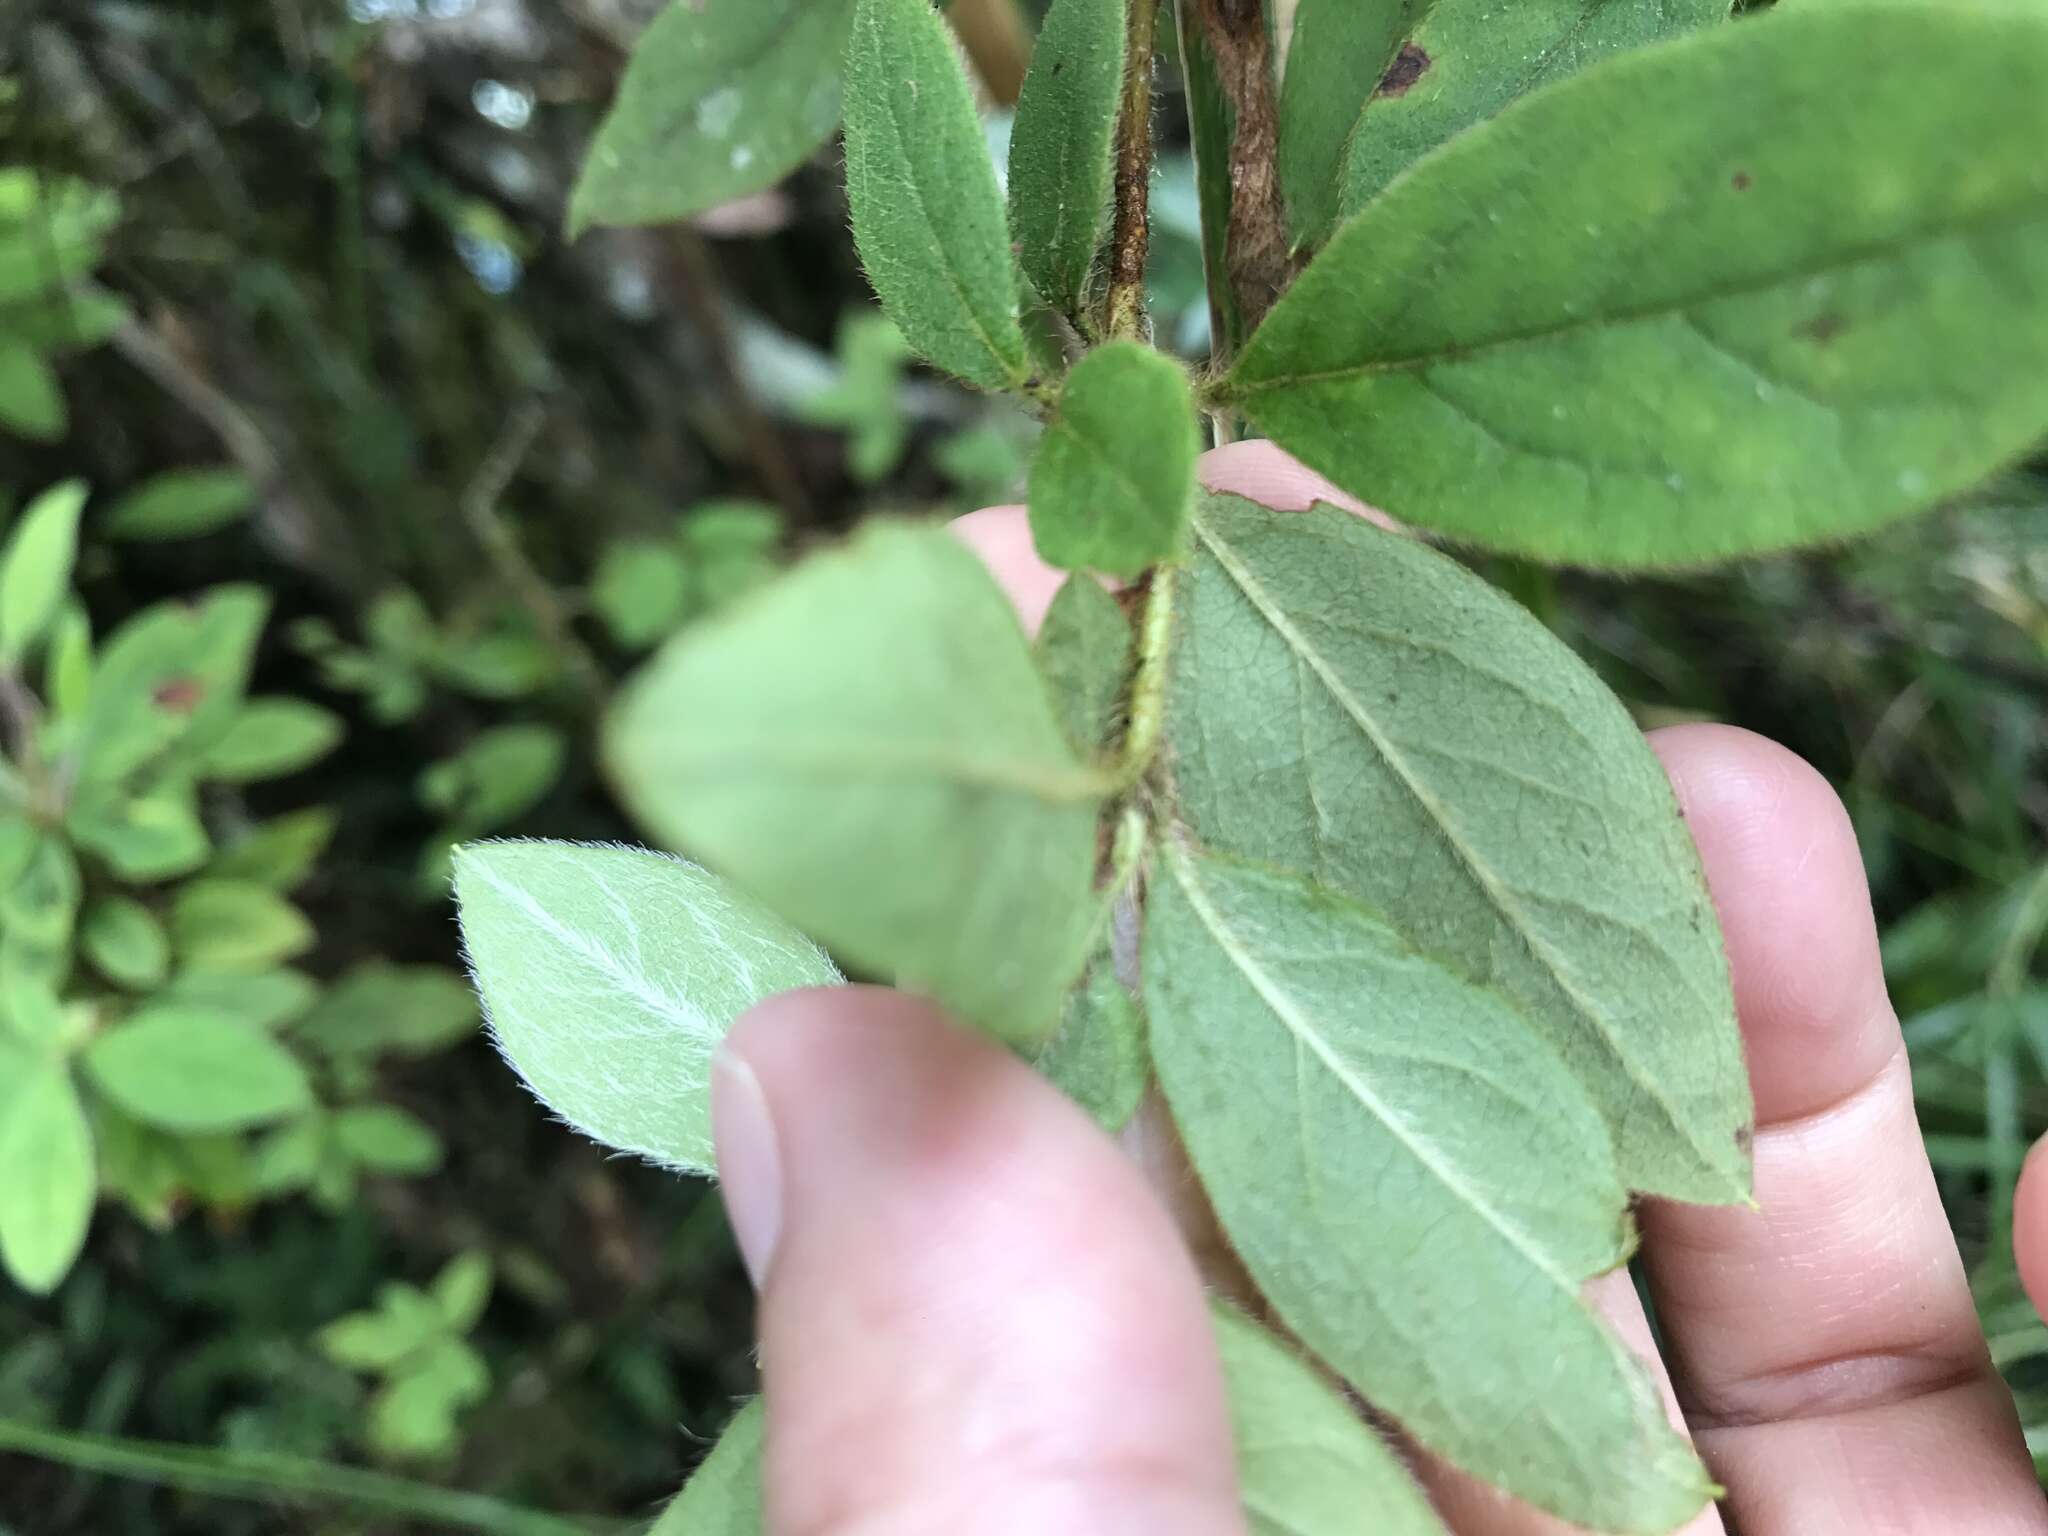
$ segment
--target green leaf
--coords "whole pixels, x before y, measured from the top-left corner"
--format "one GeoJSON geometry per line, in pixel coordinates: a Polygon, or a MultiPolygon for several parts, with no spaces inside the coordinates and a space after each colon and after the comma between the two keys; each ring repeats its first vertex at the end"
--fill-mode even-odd
{"type": "Polygon", "coordinates": [[[158,1005],[255,1029],[271,1029],[304,1016],[319,1000],[319,987],[311,978],[295,970],[281,969],[253,974],[215,973],[188,973],[174,977],[152,1000],[158,1005]]]}
{"type": "Polygon", "coordinates": [[[39,835],[14,882],[0,891],[0,927],[11,937],[41,949],[58,949],[70,943],[81,901],[82,879],[75,855],[63,838],[46,832],[39,835]]]}
{"type": "MultiPolygon", "coordinates": [[[[908,445],[911,426],[901,386],[906,363],[914,356],[908,343],[888,316],[866,309],[853,309],[841,317],[837,334],[838,377],[831,384],[794,402],[794,413],[801,421],[843,429],[848,435],[848,469],[856,481],[864,485],[876,484],[896,469],[908,445]]],[[[701,532],[705,512],[700,510],[691,518],[691,529],[701,532]]],[[[716,573],[706,586],[717,591],[716,573]]]]}
{"type": "Polygon", "coordinates": [[[256,487],[245,473],[233,468],[182,469],[158,475],[121,498],[107,513],[100,526],[109,538],[143,541],[176,540],[213,533],[245,516],[255,501],[256,487]]]}
{"type": "Polygon", "coordinates": [[[351,1313],[320,1329],[314,1342],[329,1359],[350,1370],[374,1374],[393,1370],[446,1334],[446,1321],[439,1307],[420,1288],[402,1283],[388,1283],[380,1288],[376,1310],[351,1313]]]}
{"type": "Polygon", "coordinates": [[[770,186],[796,168],[827,140],[840,119],[840,73],[852,10],[851,0],[674,0],[642,36],[632,54],[611,110],[601,125],[572,196],[567,222],[571,238],[592,226],[646,225],[682,219],[770,186]]]}
{"type": "Polygon", "coordinates": [[[1728,20],[1730,0],[1520,0],[1505,9],[1488,0],[1433,0],[1397,49],[1384,55],[1387,72],[1361,104],[1342,169],[1341,212],[1347,216],[1363,207],[1415,159],[1470,126],[1494,115],[1516,98],[1613,55],[1728,20]]]}
{"type": "Polygon", "coordinates": [[[430,1294],[447,1328],[455,1334],[467,1334],[482,1317],[490,1297],[493,1281],[493,1266],[488,1255],[479,1251],[461,1253],[447,1264],[432,1283],[430,1294]]]}
{"type": "Polygon", "coordinates": [[[434,1172],[442,1165],[443,1151],[439,1136],[419,1118],[390,1104],[372,1104],[347,1107],[335,1113],[332,1123],[333,1138],[353,1162],[367,1170],[387,1174],[416,1176],[434,1172]]]}
{"type": "Polygon", "coordinates": [[[649,1536],[760,1536],[765,1528],[762,1507],[760,1466],[765,1410],[758,1397],[740,1409],[707,1457],[650,1531],[649,1536]]]}
{"type": "Polygon", "coordinates": [[[334,986],[298,1027],[304,1038],[331,1057],[367,1057],[385,1053],[413,1056],[430,1054],[468,1038],[477,1028],[479,1013],[476,994],[455,975],[437,966],[400,966],[375,960],[358,966],[334,986]]]}
{"type": "Polygon", "coordinates": [[[692,850],[850,961],[926,989],[967,1017],[1016,1042],[1043,1038],[1085,954],[1097,810],[1107,784],[1067,746],[1010,605],[976,557],[943,529],[872,524],[846,548],[815,557],[752,600],[674,640],[627,689],[610,724],[607,753],[626,802],[660,838],[692,850]]]}
{"type": "Polygon", "coordinates": [[[306,1075],[292,1054],[261,1031],[175,1006],[159,1004],[104,1032],[86,1050],[83,1060],[96,1085],[119,1107],[147,1125],[182,1134],[236,1131],[294,1114],[313,1102],[306,1075]]]}
{"type": "Polygon", "coordinates": [[[98,856],[121,879],[137,883],[154,883],[190,873],[203,865],[212,846],[199,815],[196,791],[190,783],[173,782],[140,796],[131,796],[104,784],[86,784],[67,814],[66,828],[81,848],[98,856]]]}
{"type": "Polygon", "coordinates": [[[462,1408],[481,1400],[489,1391],[488,1371],[476,1352],[458,1340],[441,1340],[374,1397],[369,1408],[369,1441],[379,1455],[394,1459],[436,1458],[452,1454],[460,1442],[458,1416],[462,1408]]]}
{"type": "Polygon", "coordinates": [[[61,1060],[45,1059],[18,1071],[13,1063],[0,1062],[0,1074],[12,1080],[0,1086],[0,1168],[7,1172],[0,1180],[0,1263],[21,1287],[35,1294],[49,1294],[69,1271],[83,1247],[97,1191],[91,1132],[67,1069],[61,1060]]]}
{"type": "Polygon", "coordinates": [[[328,807],[312,807],[282,815],[253,827],[221,851],[211,867],[217,877],[254,882],[282,892],[289,891],[305,881],[331,843],[339,824],[338,812],[328,807]]]}
{"type": "Polygon", "coordinates": [[[1212,1314],[1228,1392],[1241,1494],[1253,1536],[1335,1536],[1339,1532],[1369,1530],[1376,1536],[1445,1536],[1445,1530],[1406,1465],[1312,1367],[1274,1336],[1227,1306],[1215,1305],[1212,1314]]]}
{"type": "Polygon", "coordinates": [[[270,888],[248,882],[208,878],[188,883],[175,894],[170,914],[170,932],[182,969],[197,972],[261,972],[305,951],[314,941],[314,931],[304,915],[270,888]]]}
{"type": "Polygon", "coordinates": [[[1178,4],[1174,9],[1195,174],[1199,232],[1209,292],[1212,339],[1218,358],[1234,358],[1245,340],[1245,321],[1227,279],[1227,232],[1234,194],[1232,161],[1237,129],[1233,100],[1223,84],[1220,66],[1202,28],[1185,25],[1189,14],[1178,4]]]}
{"type": "Polygon", "coordinates": [[[1112,1134],[1122,1128],[1136,1111],[1150,1077],[1151,1066],[1143,1016],[1137,1002],[1118,978],[1108,949],[1097,955],[1080,983],[1064,1001],[1060,1026],[1034,1058],[1038,1069],[1112,1134]]]}
{"type": "Polygon", "coordinates": [[[1617,1137],[1620,1170],[1630,1188],[1706,1203],[1747,1196],[1750,1099],[1719,930],[1693,846],[1662,770],[1621,703],[1539,622],[1442,554],[1330,508],[1281,515],[1234,498],[1210,497],[1197,524],[1199,554],[1183,592],[1167,722],[1183,816],[1210,847],[1301,871],[1381,912],[1420,948],[1517,1000],[1594,1098],[1617,1137]]]}
{"type": "Polygon", "coordinates": [[[87,959],[108,979],[124,987],[143,990],[159,986],[169,973],[170,943],[163,927],[148,907],[130,897],[115,895],[99,899],[87,909],[80,933],[80,946],[87,959]]]}
{"type": "Polygon", "coordinates": [[[1085,313],[1090,279],[1107,222],[1114,168],[1114,141],[1128,48],[1124,0],[1054,0],[1045,17],[1019,97],[1009,146],[1008,177],[1009,222],[1023,272],[1044,300],[1080,324],[1085,313]]]}
{"type": "Polygon", "coordinates": [[[857,0],[848,57],[845,114],[846,178],[856,244],[883,307],[913,347],[938,366],[987,389],[1020,389],[1032,373],[1017,313],[1018,283],[1002,201],[965,74],[946,25],[926,0],[857,0]]]}
{"type": "Polygon", "coordinates": [[[80,726],[81,772],[86,778],[106,785],[121,780],[176,748],[201,752],[227,728],[242,705],[256,645],[268,610],[268,600],[258,588],[225,585],[208,591],[198,602],[168,602],[149,608],[117,629],[103,648],[80,726]]]}
{"type": "Polygon", "coordinates": [[[1341,175],[1349,146],[1368,102],[1372,99],[1415,21],[1440,0],[1300,0],[1288,55],[1280,106],[1278,165],[1296,249],[1320,244],[1338,218],[1341,175]]]}
{"type": "Polygon", "coordinates": [[[1035,656],[1051,690],[1055,709],[1069,741],[1085,757],[1097,756],[1106,748],[1121,712],[1130,665],[1133,632],[1121,606],[1094,579],[1084,574],[1069,578],[1054,596],[1035,642],[1035,656]]]}
{"type": "Polygon", "coordinates": [[[311,703],[291,697],[254,698],[243,705],[226,729],[200,759],[200,772],[208,779],[231,783],[246,783],[290,775],[325,757],[342,740],[344,725],[334,713],[311,703]]]}
{"type": "Polygon", "coordinates": [[[1058,416],[1044,434],[1030,479],[1029,520],[1037,550],[1048,563],[1068,569],[1093,569],[1129,579],[1179,552],[1193,500],[1200,440],[1186,373],[1167,355],[1134,342],[1113,341],[1088,353],[1070,374],[1061,395],[1058,416]]]}
{"type": "Polygon", "coordinates": [[[1470,1472],[1566,1519],[1609,1531],[1665,1532],[1701,1508],[1712,1485],[1671,1428],[1648,1373],[1581,1303],[1580,1284],[1624,1261],[1634,1237],[1602,1124],[1561,1063],[1507,1003],[1414,951],[1373,915],[1300,879],[1168,845],[1149,893],[1143,972],[1155,1067],[1195,1168],[1237,1253],[1290,1330],[1416,1438],[1470,1472]],[[1334,1192],[1372,1191],[1372,1220],[1334,1192]]]}
{"type": "Polygon", "coordinates": [[[1229,400],[1279,443],[1349,490],[1409,522],[1536,560],[1626,569],[1687,565],[1849,536],[1924,507],[1979,480],[2048,430],[2048,162],[2035,149],[2048,138],[2048,26],[1983,10],[1870,5],[1773,13],[1609,60],[1517,104],[1428,157],[1347,225],[1272,311],[1225,383],[1229,400]]]}
{"type": "Polygon", "coordinates": [[[679,552],[666,540],[647,538],[616,539],[605,547],[592,578],[589,599],[591,607],[621,648],[638,651],[649,648],[674,630],[687,613],[690,590],[690,574],[679,552]]]}
{"type": "Polygon", "coordinates": [[[836,982],[838,973],[814,945],[780,919],[689,863],[647,851],[565,843],[499,841],[457,850],[455,883],[464,939],[498,1046],[543,1103],[587,1136],[665,1165],[702,1173],[714,1166],[707,1088],[711,1054],[739,1014],[776,992],[836,982]]]}
{"type": "Polygon", "coordinates": [[[68,410],[56,375],[39,352],[0,334],[0,427],[37,441],[53,441],[62,437],[68,425],[68,410]]]}
{"type": "Polygon", "coordinates": [[[0,555],[0,667],[15,666],[41,638],[68,595],[76,555],[79,518],[88,494],[83,481],[71,480],[43,492],[22,513],[0,555]]]}
{"type": "Polygon", "coordinates": [[[420,775],[419,788],[422,801],[448,819],[457,838],[475,835],[512,823],[534,808],[559,779],[566,756],[566,743],[558,730],[538,724],[516,724],[491,728],[479,733],[460,753],[431,765],[420,775]]]}
{"type": "Polygon", "coordinates": [[[24,168],[0,169],[0,304],[33,297],[89,272],[100,258],[103,235],[119,220],[119,205],[114,193],[78,181],[42,179],[37,172],[24,168]]]}
{"type": "Polygon", "coordinates": [[[74,598],[63,604],[48,633],[45,658],[45,695],[53,721],[67,722],[81,714],[89,694],[93,669],[92,625],[84,605],[74,598]]]}

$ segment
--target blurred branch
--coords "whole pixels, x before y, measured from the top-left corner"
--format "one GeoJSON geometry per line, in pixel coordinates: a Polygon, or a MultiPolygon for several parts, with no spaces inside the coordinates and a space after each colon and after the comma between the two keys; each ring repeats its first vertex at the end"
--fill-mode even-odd
{"type": "Polygon", "coordinates": [[[955,0],[947,14],[976,72],[995,104],[1007,108],[1015,107],[1032,50],[1033,37],[1016,0],[955,0]]]}

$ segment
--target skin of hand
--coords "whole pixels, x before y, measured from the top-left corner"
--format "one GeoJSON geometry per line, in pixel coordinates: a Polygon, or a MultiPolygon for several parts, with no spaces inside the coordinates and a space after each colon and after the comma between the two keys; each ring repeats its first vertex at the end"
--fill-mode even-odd
{"type": "MultiPolygon", "coordinates": [[[[713,1067],[714,1118],[725,1201],[757,1287],[767,1419],[763,1486],[769,1536],[1243,1536],[1223,1392],[1196,1267],[1164,1204],[1136,1163],[1030,1068],[921,1000],[884,989],[846,986],[771,999],[737,1024],[713,1067]]],[[[1652,734],[1699,849],[1724,929],[1757,1107],[1755,1208],[1642,1207],[1643,1255],[1665,1338],[1661,1361],[1626,1273],[1595,1281],[1588,1294],[1644,1358],[1727,1496],[1686,1528],[1686,1536],[2007,1536],[2048,1532],[2048,1517],[2009,1395],[1992,1366],[1917,1128],[1903,1042],[1884,988],[1865,875],[1847,814],[1820,775],[1779,746],[1735,728],[1700,725],[1652,734]]],[[[992,508],[956,523],[1034,628],[1062,578],[1034,556],[1022,508],[992,508]]],[[[1265,444],[1250,443],[1208,455],[1204,480],[1283,510],[1348,499],[1265,444]]],[[[1423,1457],[1417,1468],[1457,1536],[1546,1536],[1568,1528],[1423,1457]]],[[[2048,1157],[2037,1146],[2018,1191],[2018,1259],[2036,1305],[2048,1300],[2048,1157]]]]}

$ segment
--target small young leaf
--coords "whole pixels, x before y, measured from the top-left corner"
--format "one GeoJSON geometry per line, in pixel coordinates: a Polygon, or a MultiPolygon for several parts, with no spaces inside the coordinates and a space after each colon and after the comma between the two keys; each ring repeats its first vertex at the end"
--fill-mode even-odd
{"type": "Polygon", "coordinates": [[[1058,591],[1048,609],[1034,645],[1036,658],[1052,692],[1054,706],[1069,741],[1086,758],[1103,751],[1113,731],[1125,689],[1133,637],[1128,619],[1117,601],[1088,575],[1071,576],[1058,591]]]}
{"type": "Polygon", "coordinates": [[[468,1038],[478,1027],[479,1011],[475,992],[455,975],[438,966],[400,966],[373,960],[357,967],[335,985],[298,1026],[299,1035],[330,1057],[363,1059],[381,1054],[419,1056],[437,1051],[468,1038]]]}
{"type": "Polygon", "coordinates": [[[108,640],[100,656],[80,726],[80,768],[83,778],[107,786],[127,778],[148,763],[162,760],[174,748],[201,753],[229,725],[243,702],[256,645],[269,607],[263,592],[249,586],[223,586],[209,591],[199,600],[160,603],[125,623],[108,640]]]}
{"type": "Polygon", "coordinates": [[[79,518],[88,494],[84,482],[73,480],[51,488],[33,500],[19,518],[0,554],[0,667],[15,666],[42,637],[68,594],[76,555],[79,518]]]}
{"type": "Polygon", "coordinates": [[[1712,1487],[1683,1440],[1672,1432],[1647,1371],[1581,1302],[1580,1284],[1624,1261],[1633,1237],[1604,1127],[1559,1060],[1507,1002],[1417,954],[1367,911],[1297,878],[1167,845],[1149,892],[1143,973],[1155,1064],[1195,1168],[1237,1253],[1290,1330],[1426,1446],[1478,1476],[1570,1521],[1613,1532],[1664,1532],[1698,1511],[1712,1487]],[[1330,1191],[1372,1191],[1371,1219],[1330,1191]]]}
{"type": "Polygon", "coordinates": [[[1032,372],[1018,315],[1018,280],[1001,196],[965,75],[946,25],[927,0],[857,0],[848,57],[845,112],[846,178],[856,244],[883,307],[918,353],[940,367],[989,390],[1018,389],[1032,372]]]}
{"type": "Polygon", "coordinates": [[[1036,1055],[1035,1066],[1111,1133],[1121,1130],[1135,1112],[1149,1080],[1151,1067],[1143,1016],[1138,1004],[1119,979],[1107,949],[1095,958],[1079,985],[1066,998],[1059,1028],[1036,1055]]]}
{"type": "Polygon", "coordinates": [[[1335,1536],[1341,1532],[1370,1530],[1376,1536],[1446,1536],[1445,1530],[1409,1469],[1317,1372],[1270,1333],[1227,1306],[1211,1309],[1229,1397],[1241,1495],[1253,1536],[1335,1536]]]}
{"type": "Polygon", "coordinates": [[[493,1281],[493,1266],[488,1255],[478,1250],[460,1254],[449,1262],[433,1281],[429,1293],[448,1329],[458,1335],[470,1332],[482,1316],[490,1298],[493,1281]]]}
{"type": "Polygon", "coordinates": [[[38,834],[14,882],[0,890],[0,927],[8,936],[42,949],[60,949],[71,941],[82,896],[82,878],[77,859],[66,841],[52,833],[38,834]]]}
{"type": "Polygon", "coordinates": [[[211,844],[199,814],[195,789],[191,784],[172,782],[135,797],[104,783],[84,783],[67,816],[66,828],[80,848],[97,856],[121,879],[140,884],[155,883],[191,873],[205,863],[211,844]]]}
{"type": "Polygon", "coordinates": [[[343,722],[331,712],[311,703],[291,697],[254,698],[245,704],[199,760],[199,770],[205,778],[226,783],[247,783],[289,775],[308,766],[330,753],[343,737],[343,722]]]}
{"type": "Polygon", "coordinates": [[[81,714],[89,694],[94,664],[92,624],[83,604],[74,598],[63,604],[49,631],[45,655],[45,694],[52,718],[58,722],[67,722],[81,714]]]}
{"type": "Polygon", "coordinates": [[[1225,383],[1229,399],[1274,439],[1346,488],[1406,521],[1537,560],[1625,569],[1688,565],[1855,535],[1977,482],[2048,430],[2048,165],[2036,148],[2048,138],[2048,26],[1984,8],[1860,5],[1782,10],[1611,59],[1523,100],[1425,159],[1344,227],[1274,308],[1225,383]]]}
{"type": "Polygon", "coordinates": [[[1230,497],[1209,497],[1197,525],[1198,556],[1183,588],[1168,721],[1182,814],[1209,847],[1298,870],[1380,912],[1417,946],[1518,1000],[1604,1111],[1628,1187],[1704,1203],[1742,1198],[1748,1193],[1749,1093],[1720,933],[1695,852],[1661,768],[1624,708],[1545,627],[1463,568],[1427,547],[1330,508],[1281,515],[1230,497]]]}
{"type": "Polygon", "coordinates": [[[760,1398],[745,1404],[727,1427],[708,1456],[661,1515],[648,1536],[761,1536],[765,1528],[762,1508],[760,1463],[765,1412],[760,1398]]]}
{"type": "Polygon", "coordinates": [[[97,1190],[91,1132],[65,1063],[55,1058],[36,1059],[0,1039],[0,1171],[0,1263],[21,1287],[35,1294],[48,1294],[71,1268],[83,1246],[97,1190]]]}
{"type": "Polygon", "coordinates": [[[170,943],[163,927],[148,908],[132,898],[117,895],[101,898],[87,909],[80,933],[80,946],[87,959],[106,977],[120,986],[141,990],[157,987],[169,973],[170,943]]]}
{"type": "Polygon", "coordinates": [[[1020,265],[1043,299],[1080,324],[1108,210],[1114,167],[1113,141],[1128,49],[1124,0],[1054,0],[1046,14],[1018,100],[1008,153],[1009,224],[1017,243],[1020,265]]]}
{"type": "Polygon", "coordinates": [[[674,0],[640,38],[572,194],[567,224],[571,238],[589,227],[647,225],[682,219],[774,185],[828,140],[840,116],[840,76],[853,0],[674,0]]]}
{"type": "Polygon", "coordinates": [[[287,893],[305,880],[333,840],[340,817],[332,808],[315,806],[282,815],[252,828],[220,851],[209,872],[219,877],[260,884],[287,893]]]}
{"type": "Polygon", "coordinates": [[[464,847],[455,854],[455,886],[465,944],[500,1049],[544,1104],[587,1136],[668,1166],[704,1173],[713,1167],[707,1086],[710,1057],[733,1020],[777,991],[836,983],[838,974],[820,950],[788,925],[698,867],[664,855],[615,847],[542,842],[495,842],[464,847]]]}
{"type": "Polygon", "coordinates": [[[1346,154],[1361,115],[1382,84],[1405,36],[1436,0],[1301,0],[1295,19],[1281,99],[1277,160],[1296,249],[1319,245],[1338,218],[1341,176],[1346,154]]]}
{"type": "Polygon", "coordinates": [[[416,1177],[434,1171],[440,1166],[443,1154],[440,1138],[429,1126],[408,1112],[386,1104],[354,1105],[336,1112],[332,1121],[332,1136],[352,1161],[367,1171],[416,1177]]]}
{"type": "Polygon", "coordinates": [[[313,1102],[306,1075],[292,1054],[260,1031],[184,1008],[156,1005],[100,1035],[86,1050],[83,1060],[95,1083],[116,1105],[146,1124],[177,1133],[231,1132],[289,1116],[313,1102]]]}
{"type": "Polygon", "coordinates": [[[319,999],[319,985],[303,973],[288,968],[252,974],[214,973],[189,973],[174,977],[153,999],[153,1004],[191,1015],[208,1017],[254,1029],[271,1029],[305,1015],[319,999]]]}
{"type": "Polygon", "coordinates": [[[70,416],[57,377],[40,352],[0,333],[0,427],[32,440],[46,442],[62,438],[70,416]]]}
{"type": "Polygon", "coordinates": [[[1058,417],[1046,431],[1032,470],[1029,495],[1030,524],[1038,552],[1048,563],[1071,570],[1093,569],[1129,579],[1179,552],[1193,500],[1200,440],[1186,373],[1167,355],[1132,341],[1113,341],[1088,353],[1069,375],[1060,398],[1058,417]]]}
{"type": "Polygon", "coordinates": [[[691,576],[679,552],[666,540],[647,538],[617,539],[605,547],[591,581],[589,602],[618,645],[629,650],[644,650],[667,636],[682,620],[688,608],[691,576]]]}
{"type": "Polygon", "coordinates": [[[566,743],[558,730],[535,723],[498,726],[479,733],[460,753],[432,765],[419,776],[421,800],[448,819],[456,838],[478,835],[514,822],[537,805],[559,779],[566,756],[566,743]]]}
{"type": "Polygon", "coordinates": [[[307,950],[315,940],[311,925],[301,912],[268,887],[240,881],[205,878],[182,887],[174,899],[170,914],[170,935],[182,969],[195,972],[260,972],[307,950]]]}
{"type": "Polygon", "coordinates": [[[1520,0],[1506,8],[1487,0],[1433,0],[1403,35],[1397,51],[1385,55],[1386,73],[1361,104],[1342,170],[1341,214],[1346,217],[1363,207],[1414,160],[1464,129],[1495,114],[1516,98],[1607,57],[1729,19],[1729,0],[1520,0]]]}
{"type": "Polygon", "coordinates": [[[872,524],[846,548],[815,557],[743,606],[674,640],[624,693],[610,726],[607,753],[629,805],[663,839],[692,850],[849,960],[929,990],[967,1017],[1019,1043],[1043,1039],[1085,954],[1102,776],[1079,763],[1059,727],[1010,605],[978,560],[944,530],[872,524]]]}
{"type": "Polygon", "coordinates": [[[255,486],[244,472],[229,468],[175,470],[156,476],[117,501],[100,523],[101,532],[112,538],[140,541],[175,540],[200,536],[224,528],[247,514],[255,500],[255,486]]]}
{"type": "Polygon", "coordinates": [[[391,1378],[370,1404],[368,1418],[370,1446],[381,1456],[397,1460],[443,1457],[453,1453],[460,1441],[459,1416],[462,1410],[482,1400],[489,1392],[489,1371],[475,1350],[457,1339],[441,1339],[432,1344],[400,1373],[391,1378]]]}

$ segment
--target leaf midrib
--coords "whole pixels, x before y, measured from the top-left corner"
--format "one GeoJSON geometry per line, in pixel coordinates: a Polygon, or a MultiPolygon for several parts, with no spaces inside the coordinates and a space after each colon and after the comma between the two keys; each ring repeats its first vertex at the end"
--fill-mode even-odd
{"type": "Polygon", "coordinates": [[[1373,1092],[1239,940],[1203,890],[1192,859],[1183,846],[1170,840],[1165,846],[1166,861],[1195,914],[1220,949],[1299,1044],[1307,1048],[1345,1089],[1445,1188],[1495,1230],[1535,1268],[1567,1295],[1576,1297],[1581,1277],[1569,1275],[1535,1245],[1529,1235],[1467,1182],[1373,1092]]]}
{"type": "Polygon", "coordinates": [[[1702,1168],[1720,1173],[1720,1166],[1660,1086],[1641,1071],[1606,1019],[1564,974],[1551,947],[1531,931],[1519,903],[1478,852],[1467,844],[1439,801],[1419,779],[1403,755],[1379,729],[1322,655],[1292,624],[1253,573],[1219,535],[1198,517],[1193,527],[1220,566],[1294,654],[1311,669],[1445,839],[1446,844],[1492,905],[1572,1006],[1575,1015],[1591,1024],[1611,1056],[1656,1104],[1669,1124],[1689,1143],[1702,1168]]]}
{"type": "Polygon", "coordinates": [[[1887,239],[1838,249],[1822,260],[1778,269],[1752,279],[1710,287],[1683,296],[1578,319],[1570,319],[1429,352],[1382,358],[1336,368],[1276,374],[1253,380],[1238,377],[1258,357],[1256,336],[1236,369],[1223,381],[1222,398],[1242,400],[1277,390],[1335,381],[1409,372],[1462,362],[1516,347],[1602,329],[1614,329],[1686,313],[1702,305],[1760,296],[1776,288],[1829,275],[1866,263],[1908,255],[1908,250],[1943,240],[2021,228],[2048,218],[2048,191],[1994,215],[1942,224],[1915,226],[1887,239]]]}

